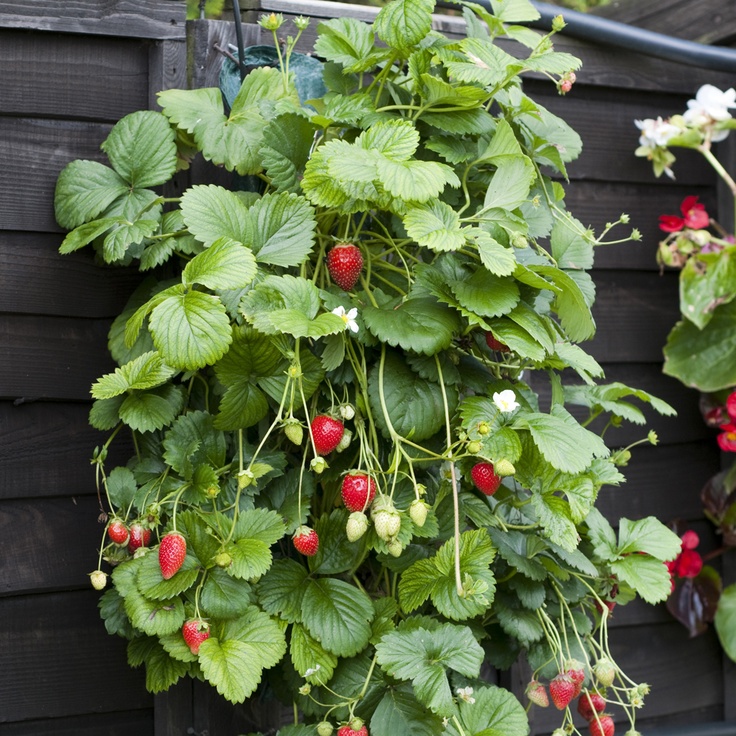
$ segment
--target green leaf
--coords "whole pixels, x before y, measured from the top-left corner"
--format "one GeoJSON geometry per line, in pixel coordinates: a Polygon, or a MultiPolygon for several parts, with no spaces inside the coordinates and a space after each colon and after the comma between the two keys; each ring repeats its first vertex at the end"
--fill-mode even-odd
{"type": "Polygon", "coordinates": [[[571,551],[576,549],[579,541],[579,536],[575,525],[573,521],[569,503],[564,499],[550,492],[544,493],[532,493],[532,507],[537,515],[539,522],[543,527],[545,536],[564,549],[571,551]]]}
{"type": "Polygon", "coordinates": [[[300,624],[294,624],[292,628],[290,646],[290,653],[293,665],[299,674],[312,684],[320,684],[327,683],[331,679],[338,661],[337,657],[323,648],[319,642],[300,624]]]}
{"type": "Polygon", "coordinates": [[[371,68],[365,65],[366,59],[370,57],[374,49],[374,34],[372,28],[366,23],[350,17],[342,17],[320,22],[317,29],[318,33],[314,48],[315,54],[327,60],[340,64],[347,73],[361,72],[371,68]]]}
{"type": "Polygon", "coordinates": [[[399,599],[402,610],[406,613],[411,613],[421,606],[428,598],[437,580],[439,572],[433,559],[420,559],[411,565],[401,576],[399,587],[399,599]]]}
{"type": "Polygon", "coordinates": [[[254,692],[260,681],[262,668],[258,659],[252,657],[252,648],[242,641],[235,639],[221,641],[212,636],[201,644],[199,655],[199,661],[205,676],[223,697],[233,703],[241,703],[254,692]]]}
{"type": "Polygon", "coordinates": [[[225,463],[225,439],[223,433],[214,429],[212,415],[202,411],[191,411],[179,417],[167,432],[163,441],[164,451],[164,459],[175,471],[185,478],[191,478],[195,467],[206,463],[218,469],[225,463]]]}
{"type": "Polygon", "coordinates": [[[642,599],[651,604],[655,604],[664,601],[671,594],[671,580],[670,575],[663,562],[647,555],[632,554],[610,563],[611,572],[624,582],[631,586],[642,599]]]}
{"type": "Polygon", "coordinates": [[[570,216],[556,221],[550,236],[550,242],[552,254],[559,268],[568,269],[589,269],[593,267],[594,259],[594,251],[590,236],[586,237],[586,231],[581,222],[570,216]]]}
{"type": "Polygon", "coordinates": [[[715,254],[702,254],[697,258],[689,259],[680,273],[680,305],[683,316],[694,323],[699,329],[703,329],[712,317],[716,307],[731,302],[736,296],[736,248],[730,246],[715,254]]]}
{"type": "Polygon", "coordinates": [[[285,532],[284,522],[275,511],[260,508],[240,512],[233,536],[235,540],[251,539],[260,541],[270,547],[282,538],[285,532]]]}
{"type": "Polygon", "coordinates": [[[268,545],[262,541],[257,539],[244,538],[228,546],[226,550],[232,557],[232,562],[227,569],[227,573],[233,577],[245,580],[259,579],[270,568],[272,561],[272,556],[268,545]]]}
{"type": "Polygon", "coordinates": [[[111,503],[117,508],[123,509],[128,507],[134,498],[137,487],[136,481],[132,471],[125,467],[116,467],[107,475],[107,488],[111,503]]]}
{"type": "Polygon", "coordinates": [[[150,219],[141,219],[134,222],[124,220],[113,226],[103,241],[103,258],[106,263],[114,263],[123,259],[131,245],[138,245],[156,232],[159,226],[158,220],[150,219]]]}
{"type": "Polygon", "coordinates": [[[719,638],[720,642],[726,653],[732,660],[736,661],[736,584],[728,585],[722,592],[718,604],[714,621],[715,628],[719,638]]]}
{"type": "Polygon", "coordinates": [[[93,241],[116,225],[123,222],[122,218],[102,218],[80,225],[66,235],[59,249],[59,253],[65,255],[73,252],[83,247],[93,241]]]}
{"type": "Polygon", "coordinates": [[[663,370],[665,374],[676,378],[687,386],[709,393],[729,388],[736,384],[736,331],[732,328],[736,322],[736,300],[715,309],[710,320],[701,331],[695,324],[687,319],[678,322],[670,333],[664,351],[665,360],[663,370]]]}
{"type": "Polygon", "coordinates": [[[460,328],[460,322],[456,312],[441,304],[432,298],[411,298],[398,304],[391,302],[381,308],[368,305],[364,307],[361,315],[367,327],[373,335],[383,342],[408,350],[429,355],[433,355],[450,346],[453,336],[460,328]]]}
{"type": "Polygon", "coordinates": [[[432,13],[435,5],[433,0],[396,0],[382,7],[374,22],[374,28],[379,38],[389,46],[403,52],[418,44],[431,31],[432,19],[432,13]]]}
{"type": "Polygon", "coordinates": [[[404,225],[408,235],[418,243],[438,252],[457,250],[462,247],[465,242],[465,236],[460,227],[459,216],[450,206],[439,200],[431,200],[422,205],[414,206],[409,208],[403,218],[404,225]]]}
{"type": "MultiPolygon", "coordinates": [[[[527,715],[523,707],[512,693],[502,688],[493,686],[483,686],[474,689],[473,695],[475,702],[471,703],[460,700],[458,704],[459,720],[465,734],[475,736],[527,736],[529,732],[529,725],[527,715]]],[[[446,732],[447,736],[458,736],[453,725],[450,730],[446,732]]]]}
{"type": "Polygon", "coordinates": [[[601,438],[584,428],[561,406],[557,405],[551,408],[551,414],[535,413],[522,414],[514,423],[515,428],[525,428],[529,430],[535,443],[546,460],[555,468],[564,472],[577,473],[584,471],[591,463],[595,457],[606,457],[610,452],[601,438]]]}
{"type": "MultiPolygon", "coordinates": [[[[368,388],[372,412],[377,424],[386,437],[390,436],[386,419],[383,414],[382,394],[391,424],[399,435],[418,441],[429,438],[444,426],[445,416],[442,388],[436,383],[424,379],[413,372],[397,353],[387,351],[382,380],[380,365],[375,365],[371,370],[368,377],[368,388]]],[[[457,390],[449,385],[446,389],[450,413],[457,400],[457,390]]]]}
{"type": "Polygon", "coordinates": [[[675,559],[681,550],[681,539],[657,519],[653,517],[648,517],[634,521],[624,518],[620,519],[618,553],[622,555],[643,552],[661,561],[667,561],[675,559]]]}
{"type": "Polygon", "coordinates": [[[360,548],[358,543],[348,541],[345,531],[348,515],[344,509],[334,509],[329,515],[323,514],[315,523],[315,528],[320,540],[320,545],[316,555],[309,560],[311,571],[316,574],[331,575],[345,572],[352,568],[360,548]]]}
{"type": "Polygon", "coordinates": [[[117,198],[125,195],[129,187],[123,178],[109,167],[97,162],[85,160],[75,160],[66,165],[60,173],[56,183],[54,199],[55,217],[61,227],[70,230],[98,217],[117,198]]]}
{"type": "Polygon", "coordinates": [[[503,158],[499,164],[485,195],[484,204],[484,210],[495,208],[510,210],[517,209],[528,197],[530,188],[536,176],[533,164],[529,158],[525,156],[503,158]]]}
{"type": "Polygon", "coordinates": [[[256,262],[252,252],[240,243],[227,237],[223,237],[216,240],[204,251],[187,263],[182,275],[182,282],[187,288],[195,284],[201,284],[212,290],[238,289],[247,286],[255,277],[257,270],[256,262]]]}
{"type": "Polygon", "coordinates": [[[161,185],[170,179],[176,171],[177,155],[174,132],[165,116],[160,113],[151,111],[138,111],[125,116],[114,126],[101,147],[107,155],[114,169],[134,188],[143,188],[161,185]]]}
{"type": "Polygon", "coordinates": [[[230,576],[226,570],[218,567],[212,567],[209,571],[200,595],[200,606],[206,615],[220,619],[233,619],[242,616],[248,609],[252,602],[251,587],[244,581],[230,576]]]}
{"type": "Polygon", "coordinates": [[[264,167],[271,181],[271,185],[278,191],[295,192],[299,191],[301,175],[309,158],[314,128],[311,122],[299,114],[285,114],[268,123],[263,132],[263,142],[260,151],[264,167]]]}
{"type": "Polygon", "coordinates": [[[231,330],[230,321],[224,306],[218,297],[196,291],[190,291],[168,296],[152,310],[150,318],[150,329],[154,343],[166,362],[173,367],[186,370],[195,370],[216,362],[226,353],[231,341],[231,330]]]}
{"type": "Polygon", "coordinates": [[[426,707],[417,700],[410,688],[406,686],[395,686],[388,689],[371,717],[370,726],[370,733],[374,736],[396,736],[400,734],[412,734],[412,736],[440,736],[443,732],[442,719],[438,716],[427,711],[426,707]]]}
{"type": "Polygon", "coordinates": [[[376,613],[367,595],[356,587],[336,578],[323,578],[310,581],[307,585],[302,604],[302,621],[312,635],[329,651],[341,657],[349,657],[355,655],[367,645],[371,634],[370,623],[376,613]]]}
{"type": "Polygon", "coordinates": [[[168,580],[163,578],[157,554],[153,552],[145,555],[138,569],[137,580],[139,591],[147,598],[158,601],[165,601],[175,597],[192,587],[198,577],[200,570],[199,564],[193,555],[188,554],[178,572],[168,580]]]}
{"type": "Polygon", "coordinates": [[[140,432],[151,432],[162,429],[171,424],[182,410],[184,403],[184,396],[181,388],[170,384],[165,385],[148,391],[135,391],[124,399],[119,407],[119,414],[120,420],[133,429],[140,432]]]}
{"type": "Polygon", "coordinates": [[[139,637],[128,643],[128,661],[131,666],[135,667],[145,662],[146,670],[146,689],[152,693],[158,693],[167,690],[189,671],[187,664],[170,656],[159,642],[153,637],[139,637]]]}
{"type": "Polygon", "coordinates": [[[437,197],[442,193],[446,185],[459,188],[460,182],[452,169],[444,164],[430,161],[422,161],[411,159],[407,161],[398,161],[384,156],[376,160],[376,168],[380,184],[393,196],[404,200],[421,203],[437,197]]]}
{"type": "Polygon", "coordinates": [[[497,617],[502,628],[507,635],[521,642],[523,646],[527,647],[544,637],[544,630],[535,612],[518,608],[511,608],[503,606],[497,601],[496,606],[497,617]]]}
{"type": "Polygon", "coordinates": [[[480,267],[470,278],[456,281],[449,281],[449,285],[462,307],[469,311],[484,317],[497,317],[512,311],[519,301],[520,296],[517,284],[511,279],[498,277],[480,267]]]}
{"type": "Polygon", "coordinates": [[[511,249],[500,244],[486,232],[478,228],[465,229],[467,239],[477,247],[481,262],[486,269],[497,276],[507,276],[513,274],[516,268],[516,257],[511,249]]]}
{"type": "Polygon", "coordinates": [[[184,192],[181,199],[181,211],[184,222],[191,233],[205,245],[210,245],[221,238],[228,238],[243,243],[248,209],[236,193],[215,185],[194,185],[184,192]]]}
{"type": "Polygon", "coordinates": [[[267,574],[257,585],[256,590],[258,601],[265,611],[273,615],[277,615],[288,622],[293,623],[302,621],[302,605],[307,587],[307,570],[295,561],[287,558],[276,560],[267,574]]]}
{"type": "Polygon", "coordinates": [[[506,79],[515,74],[523,67],[522,63],[493,43],[490,39],[480,38],[466,38],[461,43],[461,47],[468,61],[449,61],[444,63],[449,74],[459,82],[468,83],[478,83],[486,87],[493,87],[503,83],[506,79]]]}
{"type": "Polygon", "coordinates": [[[159,353],[152,351],[144,354],[117,369],[113,372],[102,377],[92,386],[91,393],[93,398],[100,399],[112,398],[128,391],[137,389],[142,390],[153,388],[161,385],[174,375],[175,370],[165,363],[163,358],[159,353]]]}
{"type": "Polygon", "coordinates": [[[412,681],[416,697],[439,716],[451,716],[455,706],[446,673],[447,668],[469,677],[477,677],[484,657],[483,651],[468,627],[451,624],[445,624],[430,632],[422,627],[408,631],[397,630],[386,634],[376,646],[376,655],[381,666],[391,677],[412,681]]]}
{"type": "Polygon", "coordinates": [[[143,632],[152,636],[158,636],[172,633],[180,629],[185,619],[185,614],[183,602],[179,597],[163,601],[149,600],[142,595],[134,587],[125,593],[125,610],[133,625],[143,632]]]}

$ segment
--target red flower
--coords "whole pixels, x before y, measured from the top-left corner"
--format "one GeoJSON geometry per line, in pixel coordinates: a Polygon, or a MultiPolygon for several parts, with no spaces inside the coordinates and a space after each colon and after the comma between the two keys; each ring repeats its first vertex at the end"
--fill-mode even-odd
{"type": "Polygon", "coordinates": [[[731,423],[720,425],[721,432],[716,439],[722,451],[727,452],[736,452],[736,423],[732,422],[731,423]]]}
{"type": "Polygon", "coordinates": [[[703,204],[698,202],[698,197],[694,196],[688,196],[683,201],[680,207],[682,217],[671,215],[661,215],[659,218],[659,226],[661,230],[668,233],[679,232],[685,228],[694,229],[703,229],[709,225],[710,219],[703,204]]]}
{"type": "Polygon", "coordinates": [[[694,550],[685,548],[678,557],[675,572],[676,577],[689,578],[694,578],[701,572],[703,565],[703,560],[699,553],[694,550]]]}
{"type": "Polygon", "coordinates": [[[726,410],[732,423],[736,423],[736,390],[729,395],[729,396],[726,402],[726,410]]]}

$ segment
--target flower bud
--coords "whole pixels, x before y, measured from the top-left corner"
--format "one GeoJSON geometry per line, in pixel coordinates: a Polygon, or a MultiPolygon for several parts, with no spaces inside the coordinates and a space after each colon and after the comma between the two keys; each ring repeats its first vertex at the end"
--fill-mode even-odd
{"type": "Polygon", "coordinates": [[[326,462],[323,457],[316,457],[311,460],[310,464],[310,468],[317,474],[321,474],[328,466],[326,462]]]}

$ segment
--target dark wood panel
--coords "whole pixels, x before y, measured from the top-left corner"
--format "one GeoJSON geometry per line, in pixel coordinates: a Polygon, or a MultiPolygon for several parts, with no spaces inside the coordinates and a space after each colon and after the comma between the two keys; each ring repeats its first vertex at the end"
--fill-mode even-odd
{"type": "MultiPolygon", "coordinates": [[[[720,666],[721,650],[713,631],[695,639],[689,639],[686,630],[675,621],[656,625],[628,627],[612,630],[609,637],[612,653],[627,674],[636,682],[647,682],[652,689],[640,714],[652,719],[666,717],[669,724],[680,714],[686,715],[694,711],[712,712],[711,709],[722,708],[723,688],[720,666]]],[[[547,734],[561,723],[561,714],[553,708],[543,709],[533,707],[533,734],[547,734]]],[[[619,708],[612,706],[611,713],[619,724],[617,730],[624,732],[625,717],[619,708]]],[[[576,714],[575,723],[585,732],[583,720],[576,714]]]]}
{"type": "Polygon", "coordinates": [[[113,318],[122,311],[129,297],[143,277],[137,270],[104,265],[97,261],[91,247],[65,256],[57,252],[63,236],[55,234],[0,231],[0,257],[4,266],[0,271],[0,308],[1,312],[101,318],[106,317],[113,318]]]}
{"type": "Polygon", "coordinates": [[[110,323],[106,320],[87,320],[70,318],[0,315],[0,398],[31,400],[42,398],[57,399],[86,400],[90,398],[90,386],[99,376],[114,369],[114,364],[107,352],[107,335],[110,323]]]}
{"type": "Polygon", "coordinates": [[[686,0],[659,0],[655,3],[643,3],[639,0],[616,0],[609,4],[596,8],[594,13],[614,20],[668,35],[713,45],[721,41],[727,41],[736,35],[736,0],[700,0],[695,4],[686,0]]]}
{"type": "Polygon", "coordinates": [[[0,30],[0,64],[5,72],[0,77],[0,113],[34,117],[47,117],[116,121],[127,113],[147,107],[149,43],[136,40],[47,34],[0,30]]]}
{"type": "MultiPolygon", "coordinates": [[[[36,720],[17,723],[0,723],[0,736],[132,736],[154,736],[153,717],[151,710],[137,710],[132,712],[116,713],[97,715],[88,715],[66,718],[57,718],[50,720],[36,720]]],[[[185,734],[186,730],[178,733],[185,734]]]]}
{"type": "Polygon", "coordinates": [[[0,501],[0,595],[67,589],[86,589],[90,587],[88,573],[95,569],[104,526],[98,523],[99,508],[96,496],[87,496],[66,498],[0,501]]]}
{"type": "Polygon", "coordinates": [[[678,274],[672,271],[663,274],[622,271],[597,271],[592,275],[596,285],[596,301],[593,308],[593,313],[598,329],[596,337],[583,346],[600,362],[610,363],[633,362],[663,362],[662,349],[666,343],[667,336],[679,317],[678,274]]]}
{"type": "Polygon", "coordinates": [[[0,229],[62,232],[54,220],[53,199],[56,180],[61,169],[72,160],[80,159],[106,160],[99,147],[109,132],[111,126],[102,124],[25,118],[0,118],[0,158],[3,162],[3,175],[0,179],[0,201],[4,204],[0,210],[0,229]]]}
{"type": "Polygon", "coordinates": [[[102,3],[97,0],[68,0],[62,4],[54,0],[24,0],[23,4],[12,0],[0,0],[0,27],[105,35],[107,36],[162,39],[167,38],[181,38],[185,34],[186,4],[169,0],[108,0],[102,3]]]}
{"type": "MultiPolygon", "coordinates": [[[[5,401],[0,403],[0,499],[37,498],[45,497],[90,495],[95,493],[94,470],[89,462],[94,448],[103,444],[108,434],[97,431],[88,424],[89,403],[33,402],[18,405],[5,401]]],[[[108,469],[125,463],[133,453],[132,441],[123,431],[111,446],[107,462],[108,469]]]]}
{"type": "Polygon", "coordinates": [[[607,240],[618,240],[628,236],[633,228],[639,229],[643,236],[640,241],[598,247],[595,252],[595,269],[614,269],[660,271],[656,259],[657,244],[666,235],[658,227],[659,214],[677,214],[682,200],[689,195],[697,196],[706,206],[709,213],[717,214],[717,198],[714,188],[681,184],[674,186],[660,186],[652,173],[651,181],[645,184],[575,181],[566,186],[566,204],[569,211],[587,227],[592,227],[596,234],[600,234],[608,222],[616,221],[623,212],[630,216],[630,223],[613,228],[607,240]]]}
{"type": "Polygon", "coordinates": [[[133,670],[127,666],[124,640],[107,634],[97,608],[98,592],[89,591],[15,597],[0,600],[0,615],[4,624],[0,628],[0,708],[0,722],[22,721],[41,717],[51,718],[98,713],[130,712],[152,708],[153,698],[145,689],[144,672],[140,669],[133,670]]]}

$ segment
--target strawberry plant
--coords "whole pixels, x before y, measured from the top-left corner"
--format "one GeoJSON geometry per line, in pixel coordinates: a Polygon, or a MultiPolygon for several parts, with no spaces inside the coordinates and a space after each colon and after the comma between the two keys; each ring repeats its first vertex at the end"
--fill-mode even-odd
{"type": "MultiPolygon", "coordinates": [[[[679,214],[664,214],[659,217],[659,227],[666,235],[659,245],[657,259],[662,267],[679,268],[680,319],[670,332],[664,351],[664,373],[701,392],[700,406],[706,425],[720,431],[715,440],[724,453],[736,453],[736,239],[719,222],[712,218],[696,196],[688,196],[680,203],[679,214]]],[[[707,481],[701,492],[705,516],[715,524],[723,546],[702,556],[696,549],[701,541],[693,530],[683,531],[679,555],[667,564],[672,578],[672,594],[667,602],[668,609],[688,630],[691,636],[703,634],[713,622],[725,652],[736,662],[736,584],[725,586],[715,567],[704,563],[736,548],[736,461],[707,481]]],[[[736,89],[722,91],[711,85],[703,85],[687,104],[687,110],[666,120],[660,118],[634,121],[641,132],[637,154],[652,161],[655,174],[674,176],[672,168],[676,160],[672,148],[686,148],[697,152],[710,164],[732,196],[734,209],[728,216],[733,226],[736,213],[736,181],[715,155],[713,144],[725,140],[736,123],[730,111],[736,107],[736,89]]]]}
{"type": "MultiPolygon", "coordinates": [[[[522,656],[534,672],[530,698],[542,705],[548,684],[561,710],[561,728],[573,729],[569,701],[581,691],[602,694],[633,721],[646,686],[636,686],[612,661],[607,634],[611,600],[663,601],[669,591],[668,562],[679,552],[679,538],[655,519],[619,520],[617,533],[596,509],[597,496],[622,483],[629,448],[610,449],[600,434],[623,419],[645,422],[634,398],[668,415],[671,408],[646,392],[603,381],[601,366],[577,344],[593,337],[593,254],[612,228],[595,235],[564,207],[566,166],[581,150],[578,134],[526,93],[520,76],[533,71],[569,88],[578,59],[554,50],[550,37],[518,25],[538,15],[526,0],[494,4],[496,15],[463,2],[469,37],[457,42],[432,31],[431,0],[395,0],[380,10],[373,26],[347,17],[320,23],[314,52],[322,59],[327,94],[304,104],[297,95],[290,63],[295,37],[278,49],[279,67],[252,70],[227,111],[219,89],[167,90],[158,95],[163,112],[139,111],[118,121],[102,146],[110,164],[75,160],[62,171],[56,189],[56,219],[67,229],[62,254],[90,245],[106,264],[137,266],[146,277],[110,330],[109,349],[118,366],[93,384],[90,423],[109,436],[93,456],[104,510],[131,530],[128,547],[102,539],[99,560],[113,569],[99,606],[109,633],[127,638],[130,665],[145,665],[147,687],[158,693],[187,675],[206,680],[233,703],[268,687],[297,714],[282,736],[328,733],[522,736],[529,731],[524,702],[481,677],[485,667],[506,668],[522,656]],[[171,200],[157,191],[195,154],[257,183],[245,191],[198,183],[171,200]],[[134,454],[125,465],[108,468],[108,449],[124,431],[133,437],[134,454]],[[600,662],[610,662],[612,677],[604,687],[594,675],[600,662]],[[515,56],[496,42],[501,37],[517,44],[515,56]]],[[[273,14],[261,20],[275,34],[283,21],[273,14]]]]}

